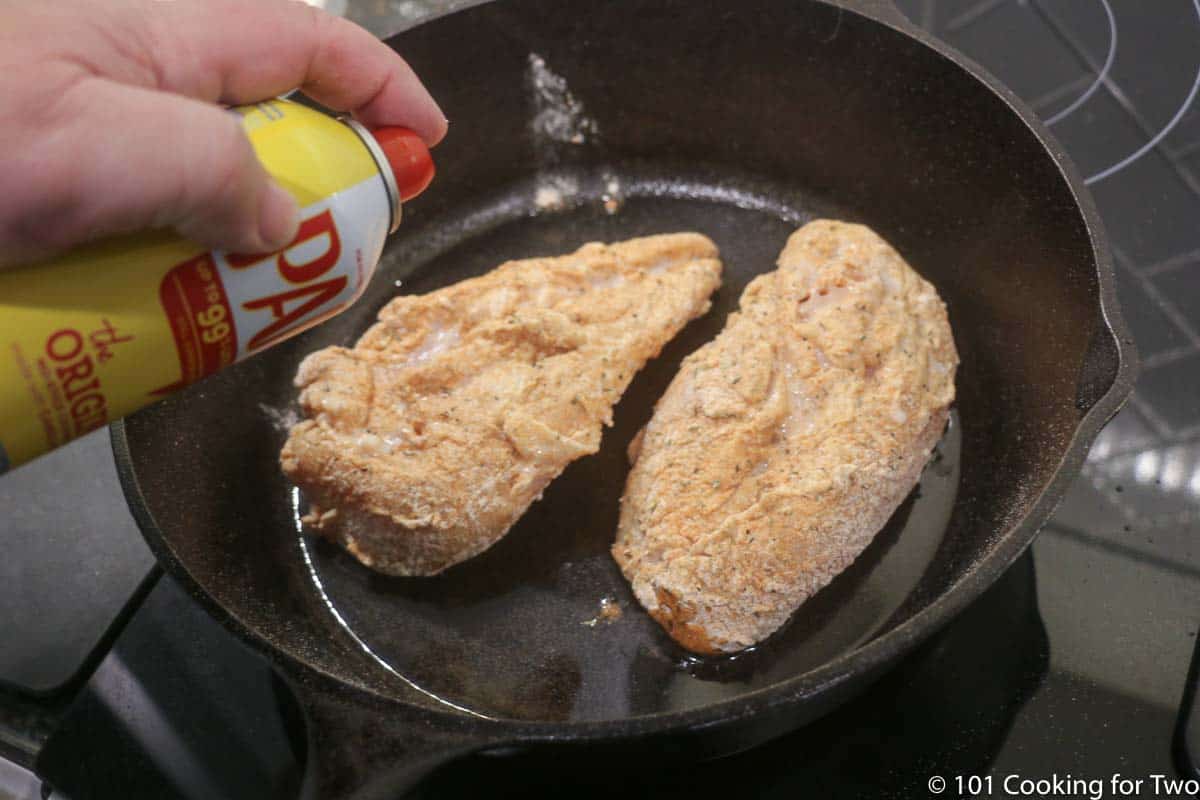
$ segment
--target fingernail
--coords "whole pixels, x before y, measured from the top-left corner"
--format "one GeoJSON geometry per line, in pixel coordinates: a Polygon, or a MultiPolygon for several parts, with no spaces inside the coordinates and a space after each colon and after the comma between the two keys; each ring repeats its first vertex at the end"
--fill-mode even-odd
{"type": "Polygon", "coordinates": [[[259,212],[258,231],[266,251],[278,250],[289,244],[295,236],[299,225],[299,208],[291,194],[272,181],[261,195],[259,212]]]}

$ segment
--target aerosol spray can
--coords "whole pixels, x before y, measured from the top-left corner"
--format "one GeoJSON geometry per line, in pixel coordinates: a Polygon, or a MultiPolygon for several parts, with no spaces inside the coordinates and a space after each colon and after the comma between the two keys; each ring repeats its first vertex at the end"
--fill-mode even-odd
{"type": "Polygon", "coordinates": [[[435,171],[427,149],[416,134],[399,127],[369,131],[351,120],[339,120],[285,99],[235,109],[262,164],[298,200],[302,219],[296,238],[284,249],[270,254],[236,254],[209,250],[175,235],[159,231],[105,241],[45,263],[0,271],[0,473],[152,402],[234,362],[247,358],[344,310],[360,296],[372,276],[387,236],[399,225],[402,203],[426,188],[435,171]]]}

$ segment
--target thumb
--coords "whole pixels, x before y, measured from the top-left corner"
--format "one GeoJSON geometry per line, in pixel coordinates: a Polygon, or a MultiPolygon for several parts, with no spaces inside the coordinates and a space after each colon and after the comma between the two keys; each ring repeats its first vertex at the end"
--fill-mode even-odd
{"type": "MultiPolygon", "coordinates": [[[[299,209],[292,195],[272,178],[260,163],[239,123],[231,113],[217,110],[220,121],[214,119],[211,126],[212,140],[206,143],[192,143],[192,151],[202,156],[193,164],[179,170],[170,179],[184,183],[165,187],[168,196],[154,211],[153,227],[173,227],[184,236],[212,248],[247,253],[268,252],[283,248],[296,236],[299,222],[299,209]],[[207,164],[212,171],[195,174],[191,166],[207,164]]],[[[214,110],[205,108],[204,117],[214,110]]]]}
{"type": "Polygon", "coordinates": [[[208,247],[243,252],[266,252],[284,247],[295,235],[298,225],[298,207],[291,195],[270,177],[255,155],[236,115],[218,106],[177,95],[95,79],[67,105],[72,111],[63,134],[52,138],[65,151],[54,157],[74,165],[70,173],[58,175],[63,202],[55,250],[101,236],[149,228],[173,228],[184,236],[208,247]]]}

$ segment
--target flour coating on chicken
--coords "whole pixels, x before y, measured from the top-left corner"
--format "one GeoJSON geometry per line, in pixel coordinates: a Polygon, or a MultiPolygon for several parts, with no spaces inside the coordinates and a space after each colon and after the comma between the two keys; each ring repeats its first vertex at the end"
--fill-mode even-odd
{"type": "Polygon", "coordinates": [[[684,646],[699,653],[732,652],[753,645],[777,630],[807,598],[831,581],[860,554],[913,487],[946,425],[958,359],[945,308],[937,293],[880,237],[862,226],[820,219],[793,233],[778,260],[778,269],[752,280],[719,337],[687,358],[631,449],[632,469],[627,481],[613,553],[641,604],[684,646]]]}
{"type": "Polygon", "coordinates": [[[396,575],[431,575],[481,552],[498,540],[572,460],[598,451],[603,425],[612,425],[612,409],[637,371],[691,320],[707,312],[722,271],[715,245],[701,234],[681,233],[640,238],[609,245],[591,242],[570,255],[508,262],[487,274],[420,296],[401,296],[390,302],[354,348],[330,347],[307,356],[295,376],[305,420],[292,428],[281,455],[281,467],[311,503],[306,525],[340,544],[369,568],[396,575]]]}

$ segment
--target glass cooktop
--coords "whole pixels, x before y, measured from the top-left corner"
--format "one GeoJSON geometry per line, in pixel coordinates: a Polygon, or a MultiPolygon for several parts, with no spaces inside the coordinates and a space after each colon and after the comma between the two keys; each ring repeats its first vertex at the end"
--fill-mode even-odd
{"type": "MultiPolygon", "coordinates": [[[[997,789],[1008,774],[1025,778],[1178,775],[1171,748],[1200,618],[1200,102],[1200,0],[899,0],[909,18],[992,71],[1039,114],[1071,154],[1094,194],[1114,249],[1122,307],[1143,359],[1135,397],[1099,437],[1081,477],[1031,550],[974,606],[861,697],[813,725],[746,753],[693,767],[562,771],[542,756],[478,756],[445,768],[417,791],[425,797],[593,796],[928,797],[935,775],[947,779],[946,796],[957,796],[955,776],[992,776],[997,789]]],[[[4,507],[23,509],[5,521],[5,542],[18,542],[0,569],[0,624],[8,639],[0,651],[0,682],[49,693],[37,701],[10,690],[28,712],[12,714],[0,726],[0,745],[42,746],[38,768],[63,797],[294,797],[300,783],[300,724],[268,666],[209,618],[168,578],[160,579],[142,603],[129,603],[153,567],[125,509],[104,439],[76,443],[38,466],[20,485],[0,484],[4,507]],[[55,614],[64,634],[50,638],[33,622],[40,615],[55,614]],[[112,642],[105,635],[126,607],[133,616],[112,642]],[[84,535],[95,558],[77,550],[84,535]]],[[[337,0],[337,8],[383,37],[457,4],[451,0],[337,0]]],[[[15,763],[0,761],[0,797],[39,797],[50,789],[15,763]]]]}

